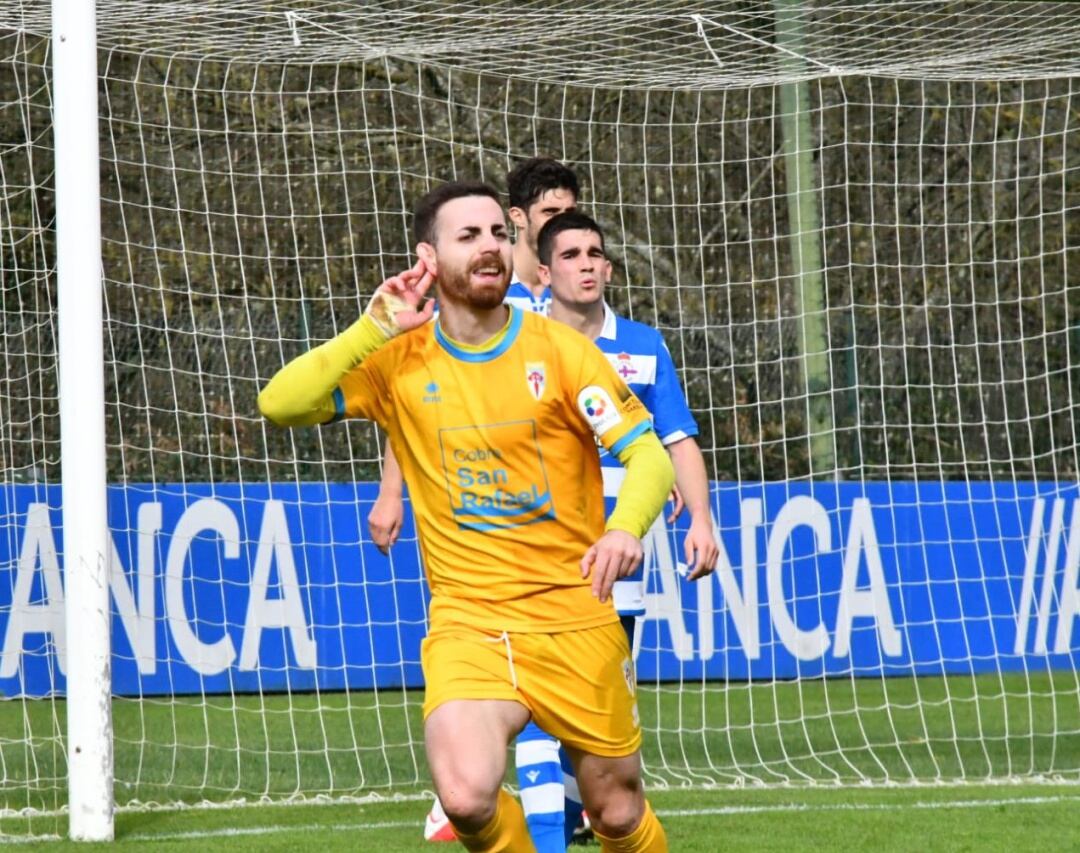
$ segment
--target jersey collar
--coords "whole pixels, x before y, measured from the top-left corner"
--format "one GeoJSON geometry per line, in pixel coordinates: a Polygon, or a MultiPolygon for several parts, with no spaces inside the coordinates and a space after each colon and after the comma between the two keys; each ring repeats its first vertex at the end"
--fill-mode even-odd
{"type": "Polygon", "coordinates": [[[616,315],[605,301],[604,303],[604,320],[600,331],[597,336],[597,339],[604,338],[604,339],[615,340],[617,335],[616,324],[616,315]]]}
{"type": "Polygon", "coordinates": [[[481,363],[494,360],[507,351],[517,338],[522,325],[522,313],[512,305],[507,305],[511,315],[504,331],[495,335],[488,343],[477,348],[466,348],[444,334],[438,322],[435,323],[434,336],[439,345],[450,355],[458,360],[473,363],[481,363]]]}

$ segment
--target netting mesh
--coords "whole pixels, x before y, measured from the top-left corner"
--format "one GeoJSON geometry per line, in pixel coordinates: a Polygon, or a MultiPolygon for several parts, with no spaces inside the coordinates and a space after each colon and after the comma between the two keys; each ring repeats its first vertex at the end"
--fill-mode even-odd
{"type": "MultiPolygon", "coordinates": [[[[246,479],[301,462],[300,477],[372,477],[374,432],[358,426],[323,432],[322,447],[263,429],[252,404],[259,385],[280,362],[347,325],[374,284],[408,262],[407,207],[433,181],[476,174],[500,184],[516,153],[549,152],[582,173],[589,207],[611,234],[624,287],[612,297],[618,308],[671,334],[717,479],[774,479],[833,473],[812,468],[799,333],[802,325],[774,90],[763,86],[736,93],[624,92],[604,97],[587,88],[545,86],[384,60],[358,67],[192,65],[113,53],[105,68],[105,243],[116,394],[113,471],[141,479],[152,464],[159,477],[246,479]],[[173,409],[154,400],[191,400],[173,409]]],[[[856,478],[1075,476],[1075,285],[1070,285],[1069,160],[1075,153],[1076,102],[1072,81],[950,83],[844,78],[817,81],[811,89],[817,139],[828,372],[826,388],[837,473],[856,478]]]]}
{"type": "MultiPolygon", "coordinates": [[[[478,0],[449,4],[427,0],[378,0],[360,5],[349,2],[186,2],[114,2],[98,3],[99,44],[137,52],[232,62],[313,64],[362,61],[393,57],[536,81],[619,88],[711,89],[763,85],[824,74],[884,75],[922,79],[1030,78],[1076,74],[1074,17],[1067,3],[903,0],[891,3],[854,2],[774,3],[749,0],[691,3],[672,0],[599,2],[478,0]],[[805,33],[802,47],[794,53],[776,48],[774,34],[777,5],[805,33]],[[794,55],[807,65],[795,72],[788,61],[794,55]]],[[[9,3],[3,11],[5,25],[43,34],[49,33],[48,3],[9,3]]]]}
{"type": "MultiPolygon", "coordinates": [[[[186,505],[262,484],[331,485],[376,479],[381,446],[371,425],[349,422],[302,435],[269,430],[256,413],[256,391],[283,362],[352,322],[376,283],[409,263],[408,213],[416,196],[440,180],[481,177],[498,185],[521,158],[544,153],[571,164],[582,178],[584,207],[604,225],[616,266],[612,307],[665,333],[694,413],[719,501],[748,483],[1050,482],[1034,543],[1048,549],[1069,532],[1079,462],[1076,389],[1080,387],[1080,104],[1075,15],[1066,3],[815,3],[782,10],[801,32],[778,51],[773,4],[549,3],[192,4],[98,3],[108,469],[111,484],[128,487],[111,514],[124,566],[141,565],[139,495],[174,495],[186,505]],[[805,308],[792,208],[793,161],[784,155],[784,87],[803,80],[810,136],[823,310],[805,308]],[[804,348],[809,321],[824,333],[817,374],[808,378],[804,348]]],[[[989,613],[969,611],[957,593],[957,611],[897,613],[898,628],[960,635],[961,657],[938,647],[884,675],[851,661],[836,678],[752,679],[688,666],[666,685],[646,684],[646,762],[654,784],[960,780],[1080,771],[1078,680],[1070,666],[989,666],[990,675],[954,674],[979,658],[969,638],[989,613]]],[[[175,686],[163,696],[148,676],[132,676],[116,703],[119,801],[412,791],[425,785],[416,693],[400,686],[418,660],[410,632],[423,622],[422,583],[370,559],[360,501],[354,529],[295,533],[294,546],[354,548],[358,556],[337,582],[303,581],[309,618],[347,651],[350,631],[373,637],[391,659],[324,664],[340,681],[296,678],[289,662],[194,681],[177,648],[162,639],[154,676],[175,686]],[[350,687],[357,671],[375,686],[350,687]]],[[[7,497],[2,518],[13,585],[26,539],[27,500],[58,508],[59,457],[54,322],[53,156],[47,7],[39,3],[3,4],[0,74],[0,274],[4,327],[0,397],[0,454],[7,497]]],[[[62,701],[19,698],[4,703],[1,792],[8,808],[54,809],[63,800],[62,701]]],[[[200,551],[217,604],[183,593],[202,640],[230,633],[239,654],[244,620],[229,609],[228,548],[200,551]]],[[[9,693],[60,691],[52,635],[28,635],[9,693]],[[35,661],[48,668],[29,688],[35,661]]],[[[908,603],[935,585],[979,584],[978,566],[955,565],[898,593],[908,603]]],[[[737,499],[718,525],[735,553],[749,509],[737,499]]],[[[642,662],[669,654],[680,638],[657,628],[642,639],[642,662]]],[[[731,631],[710,635],[716,660],[735,660],[746,641],[731,631]]],[[[822,612],[822,595],[790,588],[787,607],[822,612]]],[[[166,574],[166,544],[146,556],[149,583],[166,574]]],[[[784,644],[765,632],[761,656],[776,661],[784,644]]],[[[169,617],[160,605],[149,613],[163,638],[169,617]]],[[[999,543],[1027,542],[1027,520],[999,543]]],[[[918,536],[924,554],[935,553],[937,531],[918,536]]],[[[892,518],[906,518],[904,500],[889,498],[892,518]]],[[[999,541],[965,528],[955,540],[999,541]]],[[[133,668],[129,637],[116,648],[133,668]]],[[[732,607],[718,585],[716,611],[732,607]]],[[[37,580],[30,604],[48,597],[37,580]]]]}

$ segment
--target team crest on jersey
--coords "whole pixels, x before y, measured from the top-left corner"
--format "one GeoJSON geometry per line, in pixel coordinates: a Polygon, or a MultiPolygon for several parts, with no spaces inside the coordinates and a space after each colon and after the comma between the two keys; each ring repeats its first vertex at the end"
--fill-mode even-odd
{"type": "Polygon", "coordinates": [[[535,399],[542,400],[546,385],[546,371],[544,362],[526,362],[525,366],[526,378],[529,389],[535,399]]]}
{"type": "Polygon", "coordinates": [[[636,696],[636,681],[633,664],[629,659],[623,659],[622,666],[623,676],[628,690],[631,696],[636,696]]]}
{"type": "Polygon", "coordinates": [[[616,370],[624,381],[630,381],[630,377],[635,375],[639,372],[634,366],[632,356],[625,352],[620,352],[616,357],[617,366],[616,370]]]}

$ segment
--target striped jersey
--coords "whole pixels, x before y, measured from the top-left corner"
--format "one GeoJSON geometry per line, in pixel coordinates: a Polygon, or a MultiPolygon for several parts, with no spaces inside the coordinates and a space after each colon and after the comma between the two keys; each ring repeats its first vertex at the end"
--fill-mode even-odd
{"type": "MultiPolygon", "coordinates": [[[[534,313],[543,316],[548,316],[552,299],[550,287],[545,287],[540,296],[535,296],[530,287],[518,279],[513,274],[504,299],[504,303],[515,307],[524,313],[534,313]]],[[[435,312],[437,316],[438,310],[436,305],[435,312]]]]}
{"type": "MultiPolygon", "coordinates": [[[[698,428],[686,400],[671,357],[660,332],[650,326],[618,316],[604,303],[605,316],[603,325],[595,343],[605,355],[615,370],[650,412],[656,434],[665,446],[698,434],[698,428]]],[[[616,583],[614,593],[616,608],[621,615],[644,615],[644,565],[636,574],[616,583]]],[[[608,512],[612,509],[626,473],[615,457],[601,449],[601,465],[608,512]]],[[[662,514],[655,523],[663,525],[662,514]]]]}
{"type": "Polygon", "coordinates": [[[524,312],[529,312],[547,316],[549,312],[552,297],[550,287],[546,287],[539,297],[535,296],[529,286],[519,280],[514,275],[507,291],[504,301],[524,312]]]}

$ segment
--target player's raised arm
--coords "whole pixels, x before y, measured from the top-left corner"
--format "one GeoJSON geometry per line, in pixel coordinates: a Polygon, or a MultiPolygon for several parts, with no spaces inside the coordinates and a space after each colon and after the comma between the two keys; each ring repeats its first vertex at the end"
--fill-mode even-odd
{"type": "Polygon", "coordinates": [[[394,336],[421,326],[432,317],[434,302],[423,303],[424,296],[434,279],[422,260],[411,269],[384,281],[376,290],[362,317],[338,336],[294,359],[279,370],[258,396],[258,406],[261,413],[275,424],[288,427],[307,426],[328,422],[338,414],[334,394],[342,377],[394,336]]]}

